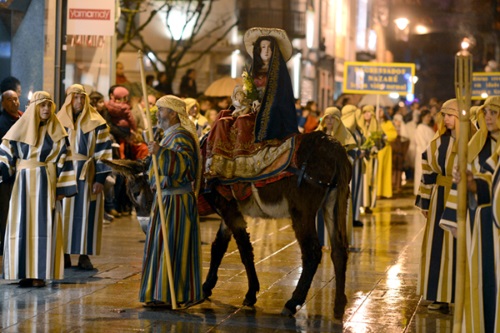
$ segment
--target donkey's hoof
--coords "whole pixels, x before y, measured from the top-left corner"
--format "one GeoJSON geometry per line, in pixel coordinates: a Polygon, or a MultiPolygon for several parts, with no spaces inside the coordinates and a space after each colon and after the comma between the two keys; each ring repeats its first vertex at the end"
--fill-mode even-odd
{"type": "Polygon", "coordinates": [[[337,319],[341,320],[343,319],[344,313],[345,311],[343,307],[341,308],[343,309],[338,309],[334,308],[334,318],[337,319]]]}
{"type": "Polygon", "coordinates": [[[294,316],[294,312],[293,314],[291,310],[286,307],[284,307],[281,313],[281,315],[289,317],[293,317],[294,316]]]}
{"type": "Polygon", "coordinates": [[[283,316],[284,315],[291,316],[295,315],[299,306],[299,305],[294,302],[291,300],[289,300],[285,305],[282,311],[283,316]]]}
{"type": "Polygon", "coordinates": [[[205,286],[205,283],[202,288],[203,296],[205,299],[209,298],[212,294],[212,290],[209,288],[205,286]]]}
{"type": "Polygon", "coordinates": [[[254,306],[256,302],[256,298],[255,296],[251,297],[250,296],[246,296],[243,302],[243,305],[246,306],[252,307],[254,306]]]}

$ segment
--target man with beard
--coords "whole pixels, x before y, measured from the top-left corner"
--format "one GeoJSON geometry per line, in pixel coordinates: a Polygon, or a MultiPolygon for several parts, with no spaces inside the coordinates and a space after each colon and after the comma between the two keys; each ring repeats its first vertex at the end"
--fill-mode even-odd
{"type": "Polygon", "coordinates": [[[104,214],[104,204],[102,192],[106,177],[111,173],[111,169],[100,161],[104,159],[112,159],[111,140],[108,127],[105,120],[90,104],[89,98],[83,87],[78,84],[74,84],[68,90],[65,102],[57,116],[68,133],[70,144],[70,153],[67,159],[72,160],[76,174],[78,193],[73,197],[63,199],[63,219],[65,243],[65,267],[71,267],[70,254],[79,254],[78,267],[85,270],[92,270],[93,266],[88,255],[97,255],[100,251],[102,226],[104,214]]]}
{"type": "MultiPolygon", "coordinates": [[[[16,92],[12,90],[7,90],[2,95],[2,110],[0,114],[0,140],[4,136],[19,118],[22,114],[22,112],[18,110],[20,105],[18,96],[16,92]]],[[[3,248],[10,198],[14,181],[14,177],[8,179],[4,179],[0,184],[0,255],[3,254],[3,248]]]]}
{"type": "MultiPolygon", "coordinates": [[[[175,295],[171,295],[168,285],[164,256],[163,239],[160,215],[157,203],[158,198],[153,202],[151,218],[146,238],[140,289],[140,301],[151,307],[163,306],[167,307],[172,304],[172,297],[176,298],[177,303],[182,307],[187,307],[202,301],[201,266],[201,248],[198,211],[197,207],[196,194],[199,188],[201,173],[201,159],[195,126],[188,118],[185,101],[170,94],[159,99],[156,103],[158,110],[158,126],[165,130],[164,135],[159,145],[156,141],[149,142],[148,147],[149,152],[156,155],[158,162],[158,174],[160,178],[161,191],[157,191],[163,201],[166,221],[167,235],[173,273],[175,295]]],[[[155,184],[154,173],[150,169],[151,184],[155,184]]]]}

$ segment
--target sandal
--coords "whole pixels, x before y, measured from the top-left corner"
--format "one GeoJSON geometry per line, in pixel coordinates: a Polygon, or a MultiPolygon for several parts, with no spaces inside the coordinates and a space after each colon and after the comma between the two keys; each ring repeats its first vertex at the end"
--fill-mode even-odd
{"type": "Polygon", "coordinates": [[[428,305],[428,310],[444,310],[448,308],[448,303],[444,302],[438,302],[436,301],[428,305]]]}
{"type": "Polygon", "coordinates": [[[189,301],[181,303],[179,303],[179,308],[184,309],[186,309],[193,306],[203,303],[206,300],[204,299],[200,299],[202,300],[193,301],[189,301]]]}
{"type": "Polygon", "coordinates": [[[72,267],[71,258],[70,254],[66,254],[65,252],[64,257],[64,268],[70,268],[72,267]]]}
{"type": "Polygon", "coordinates": [[[33,279],[32,282],[32,286],[38,288],[45,287],[46,285],[45,281],[41,279],[33,279]]]}
{"type": "Polygon", "coordinates": [[[42,279],[21,279],[19,282],[19,287],[24,288],[34,287],[38,288],[45,287],[46,285],[45,281],[42,279]]]}
{"type": "Polygon", "coordinates": [[[79,258],[78,264],[78,268],[85,270],[93,270],[94,268],[94,266],[92,264],[88,255],[80,255],[79,258]]]}
{"type": "Polygon", "coordinates": [[[33,279],[21,279],[19,282],[19,287],[22,288],[32,287],[33,285],[33,279]]]}
{"type": "Polygon", "coordinates": [[[171,310],[171,305],[167,303],[160,301],[156,301],[156,300],[154,301],[147,302],[142,306],[150,308],[170,308],[171,310]]]}

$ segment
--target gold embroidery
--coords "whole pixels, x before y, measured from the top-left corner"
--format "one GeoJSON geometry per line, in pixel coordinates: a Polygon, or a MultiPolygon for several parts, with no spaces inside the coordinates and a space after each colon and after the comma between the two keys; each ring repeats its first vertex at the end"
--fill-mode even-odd
{"type": "MultiPolygon", "coordinates": [[[[284,155],[287,157],[291,154],[292,142],[293,138],[292,137],[279,146],[275,147],[265,147],[256,152],[254,155],[246,156],[239,156],[232,159],[224,157],[220,155],[213,155],[211,163],[209,167],[209,175],[221,177],[228,179],[240,177],[245,178],[250,178],[255,177],[263,173],[268,167],[272,166],[275,161],[284,155]]],[[[288,157],[281,162],[288,161],[288,157]]],[[[267,170],[270,172],[273,170],[267,170]]]]}

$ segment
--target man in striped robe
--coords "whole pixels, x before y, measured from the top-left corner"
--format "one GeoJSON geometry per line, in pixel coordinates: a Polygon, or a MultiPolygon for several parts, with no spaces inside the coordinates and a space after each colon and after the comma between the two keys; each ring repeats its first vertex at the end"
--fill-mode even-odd
{"type": "Polygon", "coordinates": [[[65,267],[71,267],[70,254],[79,254],[78,268],[92,271],[93,267],[88,255],[98,255],[100,251],[102,226],[104,214],[103,187],[107,175],[111,173],[111,169],[102,163],[102,159],[112,159],[111,140],[108,126],[105,120],[90,104],[89,98],[83,87],[78,84],[74,84],[68,90],[65,102],[58,114],[58,118],[68,132],[70,144],[70,152],[68,157],[73,163],[76,174],[78,192],[76,196],[63,200],[63,219],[65,242],[65,267]]]}
{"type": "MultiPolygon", "coordinates": [[[[165,229],[167,234],[169,255],[171,260],[176,302],[184,308],[202,301],[201,264],[201,248],[199,224],[196,196],[201,176],[201,159],[195,125],[188,118],[185,102],[174,96],[168,95],[159,99],[156,104],[158,108],[158,124],[165,132],[160,144],[153,141],[148,144],[149,153],[156,155],[158,162],[158,172],[161,191],[157,191],[161,196],[164,207],[166,223],[165,229]]],[[[164,239],[159,210],[156,197],[152,207],[151,218],[147,232],[144,253],[142,275],[140,287],[140,301],[144,302],[146,306],[168,306],[172,304],[172,297],[169,288],[164,246],[164,239]]],[[[155,183],[154,174],[151,166],[149,171],[152,187],[155,183]]]]}

